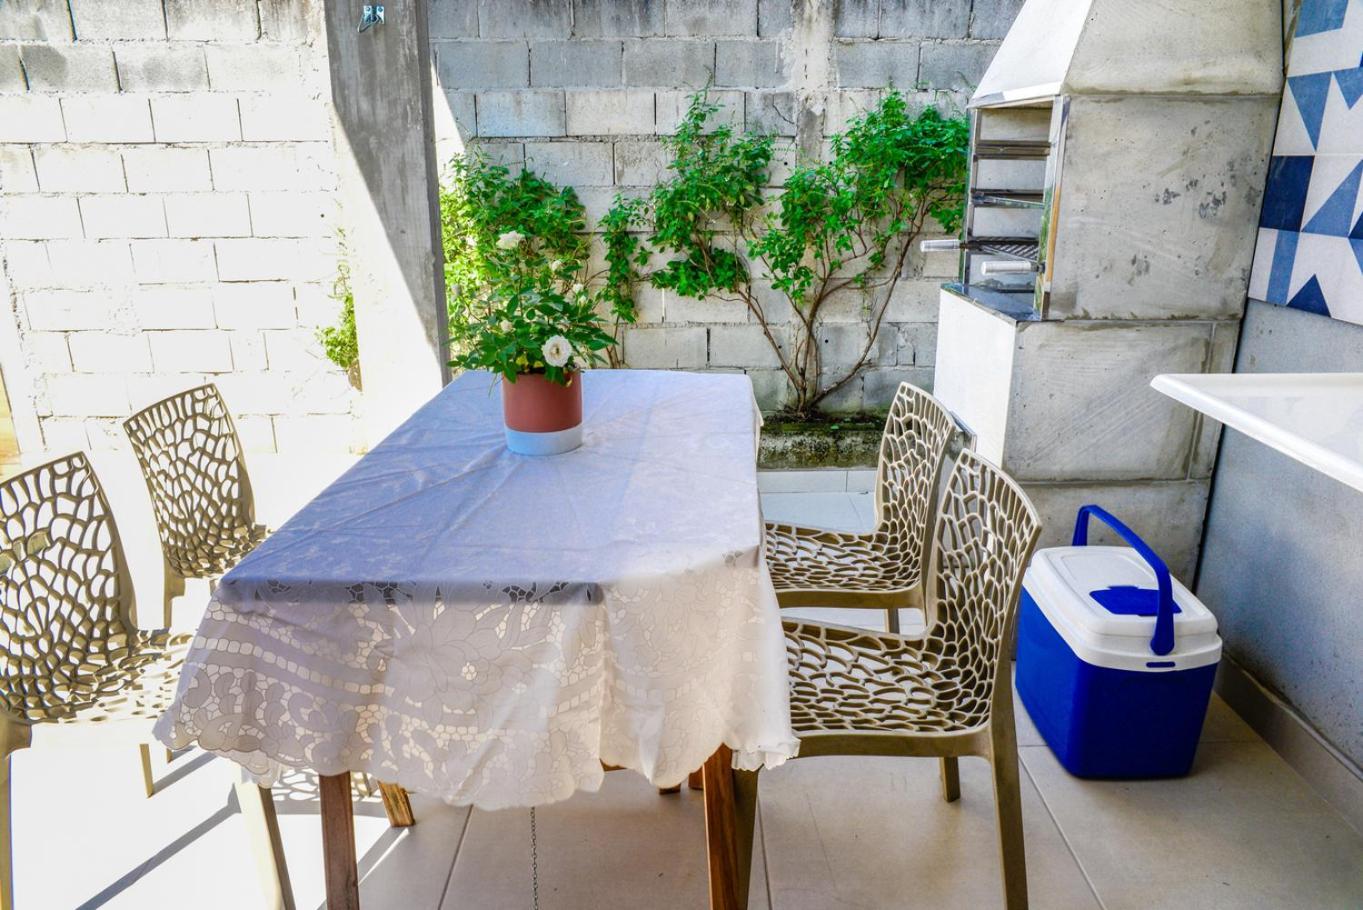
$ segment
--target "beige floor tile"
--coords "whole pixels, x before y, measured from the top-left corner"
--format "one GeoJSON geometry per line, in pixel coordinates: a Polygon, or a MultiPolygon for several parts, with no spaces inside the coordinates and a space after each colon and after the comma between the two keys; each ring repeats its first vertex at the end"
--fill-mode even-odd
{"type": "MultiPolygon", "coordinates": [[[[536,810],[541,910],[599,910],[706,906],[708,891],[702,794],[683,788],[680,794],[662,796],[642,778],[630,772],[609,773],[601,790],[536,810]]],[[[473,811],[443,907],[447,910],[510,908],[518,910],[531,906],[531,863],[529,814],[525,809],[493,812],[473,811]]],[[[757,853],[751,907],[766,910],[765,873],[757,853]]]]}
{"type": "Polygon", "coordinates": [[[859,531],[867,529],[867,523],[862,520],[854,503],[854,497],[864,495],[841,492],[821,492],[817,493],[766,493],[761,496],[763,518],[768,521],[796,523],[837,530],[859,531]]]}
{"type": "Polygon", "coordinates": [[[1363,840],[1266,745],[1260,742],[1203,741],[1191,776],[1176,780],[1129,782],[1082,781],[1068,775],[1045,747],[1023,748],[1024,764],[1107,910],[1234,908],[1309,908],[1323,910],[1363,907],[1363,840]]]}
{"type": "Polygon", "coordinates": [[[411,799],[416,825],[405,829],[387,829],[359,859],[361,903],[365,910],[413,910],[439,907],[448,884],[457,849],[465,832],[470,810],[466,807],[452,807],[441,801],[413,794],[411,799]]]}
{"type": "MultiPolygon", "coordinates": [[[[840,758],[804,759],[763,775],[760,797],[773,910],[824,910],[835,906],[867,910],[911,907],[978,910],[1002,905],[996,821],[988,764],[980,759],[961,760],[962,799],[950,805],[942,801],[938,784],[938,763],[932,759],[840,758]]],[[[1079,869],[1029,781],[1023,778],[1023,806],[1032,908],[1074,910],[1098,907],[1079,869]]]]}

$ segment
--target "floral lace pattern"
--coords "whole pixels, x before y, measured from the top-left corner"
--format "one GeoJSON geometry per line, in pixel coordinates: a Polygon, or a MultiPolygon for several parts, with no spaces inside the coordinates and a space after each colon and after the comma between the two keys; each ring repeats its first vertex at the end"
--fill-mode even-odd
{"type": "Polygon", "coordinates": [[[603,371],[584,374],[585,445],[576,452],[544,459],[512,455],[502,445],[497,380],[469,373],[450,385],[229,573],[216,590],[186,661],[175,702],[156,727],[161,740],[177,748],[193,743],[237,761],[267,784],[294,767],[329,774],[358,770],[452,802],[490,809],[549,803],[601,785],[602,762],[637,769],[660,787],[678,783],[724,742],[740,767],[777,766],[799,748],[790,726],[783,633],[764,559],[754,460],[758,417],[745,376],[603,371]]]}

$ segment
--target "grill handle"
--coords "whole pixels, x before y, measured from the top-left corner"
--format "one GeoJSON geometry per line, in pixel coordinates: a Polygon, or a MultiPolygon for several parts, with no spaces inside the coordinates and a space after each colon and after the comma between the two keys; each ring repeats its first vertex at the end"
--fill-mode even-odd
{"type": "Polygon", "coordinates": [[[1019,260],[991,260],[980,263],[980,271],[982,275],[987,276],[1004,274],[1035,273],[1038,269],[1037,264],[1031,261],[1019,260]]]}

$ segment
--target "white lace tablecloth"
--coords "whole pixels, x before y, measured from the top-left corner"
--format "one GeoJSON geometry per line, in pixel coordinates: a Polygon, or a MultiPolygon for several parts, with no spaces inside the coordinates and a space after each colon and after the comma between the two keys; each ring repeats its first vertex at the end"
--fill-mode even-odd
{"type": "Polygon", "coordinates": [[[159,738],[176,749],[193,743],[238,762],[267,784],[286,766],[330,774],[357,770],[452,802],[490,808],[544,804],[600,787],[603,762],[638,770],[660,787],[678,783],[724,743],[734,749],[736,767],[778,766],[799,748],[789,722],[784,645],[776,599],[765,567],[754,455],[760,420],[747,376],[643,371],[596,371],[584,375],[585,445],[573,453],[536,459],[504,450],[498,379],[469,373],[447,387],[226,575],[216,590],[187,659],[174,704],[156,725],[159,738]]]}

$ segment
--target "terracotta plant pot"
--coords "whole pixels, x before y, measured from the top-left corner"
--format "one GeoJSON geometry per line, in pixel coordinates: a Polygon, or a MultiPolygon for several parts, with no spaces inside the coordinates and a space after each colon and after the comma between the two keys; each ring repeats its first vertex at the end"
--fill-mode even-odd
{"type": "Polygon", "coordinates": [[[580,373],[569,372],[567,386],[551,382],[541,373],[519,373],[514,382],[503,379],[502,386],[503,407],[507,446],[510,451],[526,455],[551,455],[570,451],[580,446],[582,441],[582,377],[580,373]]]}

